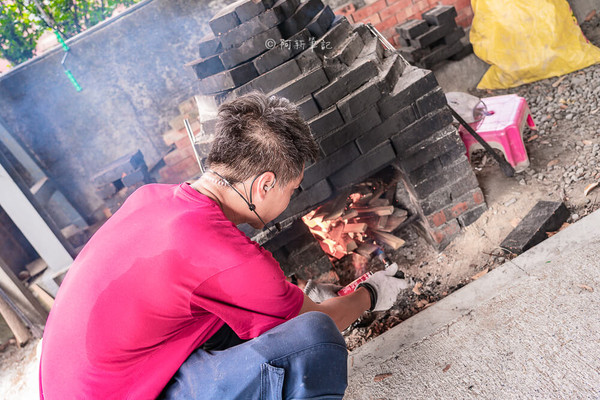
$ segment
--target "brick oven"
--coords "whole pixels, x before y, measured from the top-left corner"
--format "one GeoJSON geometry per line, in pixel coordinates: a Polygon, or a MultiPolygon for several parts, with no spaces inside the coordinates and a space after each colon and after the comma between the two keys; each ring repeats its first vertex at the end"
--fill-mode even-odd
{"type": "Polygon", "coordinates": [[[364,24],[351,24],[344,16],[337,16],[319,0],[265,0],[259,1],[241,0],[223,9],[209,23],[213,33],[202,39],[199,45],[200,58],[188,64],[196,72],[199,95],[180,105],[181,114],[170,123],[173,129],[165,134],[165,141],[175,149],[165,157],[165,166],[160,172],[163,182],[175,182],[195,177],[199,172],[182,121],[190,118],[196,139],[196,149],[205,156],[208,151],[214,126],[214,106],[253,90],[286,97],[297,104],[321,149],[321,159],[306,167],[304,180],[287,209],[277,220],[284,229],[279,235],[273,230],[247,233],[273,253],[288,274],[303,266],[305,277],[313,277],[327,272],[332,265],[301,219],[306,213],[329,202],[344,200],[362,182],[381,181],[385,176],[394,177],[384,185],[392,203],[408,211],[411,220],[437,249],[443,249],[462,229],[476,220],[486,209],[485,202],[446,104],[446,99],[432,72],[412,66],[396,52],[387,48],[374,31],[364,24]],[[205,106],[213,102],[212,112],[205,106]]]}

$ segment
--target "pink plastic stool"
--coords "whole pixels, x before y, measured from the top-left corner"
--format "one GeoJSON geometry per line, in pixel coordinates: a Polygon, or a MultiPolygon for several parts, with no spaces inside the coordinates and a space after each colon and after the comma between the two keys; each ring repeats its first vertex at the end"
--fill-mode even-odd
{"type": "MultiPolygon", "coordinates": [[[[525,99],[513,94],[480,99],[486,105],[488,113],[482,121],[471,124],[473,128],[491,147],[502,151],[508,163],[512,165],[516,172],[523,172],[530,164],[524,143],[522,133],[526,123],[533,130],[537,130],[525,99]]],[[[459,133],[466,147],[469,160],[473,151],[484,148],[460,125],[459,133]]]]}

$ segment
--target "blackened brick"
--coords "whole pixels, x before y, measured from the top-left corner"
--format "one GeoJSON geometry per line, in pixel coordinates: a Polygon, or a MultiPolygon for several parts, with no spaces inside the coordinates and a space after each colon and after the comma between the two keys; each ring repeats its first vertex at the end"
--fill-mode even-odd
{"type": "Polygon", "coordinates": [[[455,54],[462,50],[464,46],[460,40],[454,43],[449,45],[442,45],[432,49],[431,53],[429,55],[422,57],[418,64],[426,68],[430,68],[444,60],[448,59],[455,54]]]}
{"type": "Polygon", "coordinates": [[[280,97],[284,97],[294,102],[298,101],[322,87],[326,85],[328,82],[327,78],[322,68],[318,68],[303,74],[294,80],[288,83],[284,86],[276,89],[268,95],[275,95],[280,97]]]}
{"type": "Polygon", "coordinates": [[[321,109],[327,108],[353,91],[378,74],[377,66],[374,60],[369,59],[365,59],[348,70],[318,92],[314,93],[314,97],[321,109]]]}
{"type": "Polygon", "coordinates": [[[377,111],[376,107],[372,107],[360,114],[355,119],[318,141],[321,149],[326,156],[333,153],[342,146],[369,131],[374,127],[380,124],[381,120],[377,111]]]}
{"type": "Polygon", "coordinates": [[[221,52],[222,48],[219,38],[212,33],[211,33],[201,38],[199,45],[199,54],[201,58],[208,58],[221,52]]]}
{"type": "Polygon", "coordinates": [[[451,182],[447,185],[438,189],[425,198],[417,200],[425,215],[429,215],[446,207],[465,194],[480,187],[474,174],[470,174],[455,182],[451,182]]]}
{"type": "Polygon", "coordinates": [[[516,254],[520,254],[548,238],[547,232],[557,231],[568,218],[570,214],[564,203],[560,202],[543,201],[539,201],[527,214],[518,225],[504,240],[500,245],[501,248],[506,249],[516,254]]]}
{"type": "Polygon", "coordinates": [[[273,0],[242,0],[244,1],[239,1],[235,4],[239,4],[235,8],[235,12],[238,18],[241,23],[248,21],[264,12],[273,6],[273,0]]]}
{"type": "Polygon", "coordinates": [[[317,139],[321,137],[326,135],[344,124],[344,122],[336,106],[334,105],[327,109],[308,121],[307,122],[310,127],[312,135],[317,139]]]}
{"type": "Polygon", "coordinates": [[[440,26],[430,26],[430,29],[425,33],[421,35],[414,39],[410,39],[411,46],[415,48],[423,48],[429,46],[440,39],[452,32],[456,27],[456,25],[442,25],[440,26]]]}
{"type": "Polygon", "coordinates": [[[400,78],[406,66],[402,59],[396,54],[386,58],[384,61],[382,68],[382,72],[378,78],[379,82],[379,87],[381,92],[386,94],[391,92],[400,78]]]}
{"type": "Polygon", "coordinates": [[[431,48],[415,48],[411,46],[407,46],[399,49],[398,51],[403,58],[410,63],[414,64],[421,60],[425,56],[431,53],[431,48]]]}
{"type": "MultiPolygon", "coordinates": [[[[369,31],[365,34],[361,34],[362,40],[363,38],[364,46],[361,52],[358,57],[359,59],[366,58],[381,60],[384,58],[385,50],[381,41],[376,37],[369,31]]],[[[360,33],[361,31],[358,26],[354,31],[360,33]]]]}
{"type": "Polygon", "coordinates": [[[300,4],[300,0],[278,0],[273,6],[273,8],[278,8],[282,10],[286,18],[288,18],[292,16],[295,12],[300,4]]]}
{"type": "Polygon", "coordinates": [[[425,33],[430,28],[426,21],[422,20],[410,19],[395,28],[397,33],[401,35],[402,38],[407,39],[413,39],[425,33]]]}
{"type": "Polygon", "coordinates": [[[461,41],[463,44],[463,48],[449,58],[451,59],[449,60],[458,61],[462,59],[473,52],[473,47],[471,43],[469,43],[465,44],[461,39],[461,41]]]}
{"type": "Polygon", "coordinates": [[[220,92],[224,90],[231,89],[240,86],[258,76],[258,74],[252,63],[248,62],[231,69],[208,77],[204,79],[200,80],[200,91],[204,94],[208,94],[220,92]]]}
{"type": "Polygon", "coordinates": [[[381,97],[381,92],[378,78],[374,78],[362,86],[339,101],[338,101],[337,106],[345,121],[349,122],[366,109],[375,104],[381,97]]]}
{"type": "Polygon", "coordinates": [[[314,50],[314,47],[309,47],[300,53],[295,59],[298,65],[303,73],[313,70],[322,66],[321,60],[314,50]]]}
{"type": "Polygon", "coordinates": [[[361,181],[370,176],[394,160],[396,156],[390,143],[384,143],[370,152],[361,156],[341,170],[333,174],[329,179],[335,188],[340,189],[361,181]]]}
{"type": "Polygon", "coordinates": [[[319,109],[311,95],[309,95],[297,102],[296,103],[299,112],[301,116],[304,120],[308,120],[314,117],[319,113],[319,109]]]}
{"type": "Polygon", "coordinates": [[[438,41],[438,42],[434,43],[434,47],[437,44],[446,44],[446,45],[455,43],[455,42],[460,40],[461,38],[465,36],[465,33],[462,27],[457,27],[449,34],[438,41]]]}
{"type": "Polygon", "coordinates": [[[378,104],[381,116],[385,119],[396,112],[398,110],[408,106],[424,95],[438,86],[437,80],[432,72],[414,67],[407,67],[403,74],[398,80],[389,96],[384,97],[378,104]]]}
{"type": "Polygon", "coordinates": [[[117,186],[114,185],[116,184],[111,183],[107,183],[96,187],[96,193],[99,197],[103,199],[107,199],[114,195],[118,190],[117,186]]]}
{"type": "Polygon", "coordinates": [[[418,183],[414,186],[414,191],[419,198],[425,198],[435,192],[435,191],[449,182],[457,182],[468,176],[475,176],[468,161],[466,159],[465,161],[446,167],[443,171],[432,176],[425,180],[418,183]]]}
{"type": "Polygon", "coordinates": [[[135,185],[139,183],[150,183],[150,177],[146,165],[142,165],[140,168],[122,177],[121,180],[124,186],[127,187],[135,185]]]}
{"type": "Polygon", "coordinates": [[[357,143],[362,154],[368,152],[381,143],[400,133],[404,129],[416,120],[416,116],[412,107],[408,106],[398,111],[369,132],[357,139],[357,143]]]}
{"type": "Polygon", "coordinates": [[[487,209],[487,205],[483,204],[467,211],[463,214],[457,218],[461,226],[466,227],[470,225],[476,221],[487,209]]]}
{"type": "Polygon", "coordinates": [[[300,193],[291,200],[290,204],[287,208],[275,221],[281,221],[292,216],[294,216],[309,210],[328,199],[334,194],[331,186],[327,180],[322,180],[305,190],[300,191],[300,193]]]}
{"type": "Polygon", "coordinates": [[[331,52],[329,55],[325,56],[324,60],[328,63],[339,62],[344,64],[344,68],[351,65],[361,52],[364,46],[362,39],[358,33],[352,33],[344,42],[340,44],[338,48],[331,52]]]}
{"type": "Polygon", "coordinates": [[[451,123],[452,121],[452,116],[447,109],[443,109],[435,113],[426,115],[409,126],[398,134],[392,137],[392,142],[397,153],[401,156],[403,156],[405,151],[409,149],[415,145],[451,123]]]}
{"type": "Polygon", "coordinates": [[[322,58],[334,50],[346,40],[346,38],[352,34],[352,27],[346,18],[342,17],[336,25],[331,27],[320,39],[314,42],[314,48],[316,53],[322,58]]]}
{"type": "Polygon", "coordinates": [[[280,26],[284,38],[288,38],[306,27],[311,21],[324,7],[323,3],[319,0],[309,0],[300,4],[300,5],[292,16],[285,20],[280,26]]]}
{"type": "MultiPolygon", "coordinates": [[[[220,36],[221,43],[224,49],[227,49],[238,46],[247,40],[260,33],[268,30],[274,27],[285,19],[284,12],[279,9],[269,9],[264,12],[226,32],[220,36]]],[[[258,4],[263,4],[259,2],[258,4]]]]}
{"type": "Polygon", "coordinates": [[[325,6],[307,25],[306,27],[309,31],[315,38],[319,38],[325,34],[331,25],[335,17],[333,12],[329,6],[325,6]]]}
{"type": "Polygon", "coordinates": [[[266,93],[270,92],[279,87],[284,85],[302,73],[295,60],[292,59],[269,71],[261,75],[249,82],[233,91],[234,96],[239,96],[254,90],[258,90],[266,93]]]}
{"type": "Polygon", "coordinates": [[[427,21],[431,25],[453,25],[457,16],[456,9],[452,6],[445,6],[441,5],[433,8],[423,13],[422,16],[423,20],[427,21]]]}
{"type": "Polygon", "coordinates": [[[416,106],[418,113],[419,118],[424,116],[432,112],[436,111],[445,107],[447,102],[444,92],[441,88],[437,88],[437,89],[433,91],[428,93],[416,100],[416,106]]]}
{"type": "Polygon", "coordinates": [[[215,36],[217,36],[224,33],[240,24],[240,22],[235,12],[235,8],[238,4],[237,2],[227,6],[222,9],[209,20],[209,25],[215,36]]]}
{"type": "Polygon", "coordinates": [[[239,46],[225,51],[219,55],[223,63],[226,68],[231,68],[249,60],[263,53],[268,50],[266,43],[267,40],[272,40],[276,43],[280,42],[282,38],[280,33],[277,27],[274,27],[255,36],[244,42],[239,46]]]}
{"type": "Polygon", "coordinates": [[[300,187],[303,189],[308,188],[317,182],[328,177],[360,156],[360,154],[356,146],[352,141],[327,157],[307,167],[304,172],[304,177],[300,187]]]}
{"type": "Polygon", "coordinates": [[[310,41],[311,36],[308,30],[304,29],[285,41],[281,42],[271,49],[254,59],[253,62],[259,74],[262,74],[289,60],[307,48],[310,41]]]}
{"type": "Polygon", "coordinates": [[[209,76],[216,74],[225,70],[225,68],[217,55],[204,59],[200,59],[187,64],[185,66],[191,66],[194,72],[198,79],[202,79],[209,76]]]}
{"type": "Polygon", "coordinates": [[[441,155],[450,152],[454,154],[466,154],[465,147],[455,128],[448,126],[418,144],[404,153],[405,157],[400,162],[401,167],[408,172],[414,170],[441,155]]]}

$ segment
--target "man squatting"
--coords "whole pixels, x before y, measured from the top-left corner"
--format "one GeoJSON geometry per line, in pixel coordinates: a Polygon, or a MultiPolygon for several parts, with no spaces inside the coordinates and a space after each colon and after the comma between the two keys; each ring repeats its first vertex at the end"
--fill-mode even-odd
{"type": "Polygon", "coordinates": [[[352,294],[315,303],[302,290],[287,280],[273,256],[235,227],[244,222],[259,230],[282,213],[302,180],[305,163],[315,159],[319,151],[307,125],[289,100],[254,92],[219,106],[215,140],[207,160],[208,171],[192,184],[149,184],[138,189],[89,241],[74,262],[60,288],[44,332],[40,369],[40,399],[256,399],[342,399],[347,385],[347,350],[341,332],[367,310],[387,310],[407,283],[379,270],[352,294]]]}

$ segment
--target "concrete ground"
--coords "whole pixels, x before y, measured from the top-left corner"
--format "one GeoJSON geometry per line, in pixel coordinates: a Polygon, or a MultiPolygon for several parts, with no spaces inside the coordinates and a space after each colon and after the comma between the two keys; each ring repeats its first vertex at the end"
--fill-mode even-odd
{"type": "Polygon", "coordinates": [[[346,398],[353,399],[600,399],[600,209],[567,228],[539,245],[461,289],[352,352],[349,358],[349,385],[346,398]]]}

